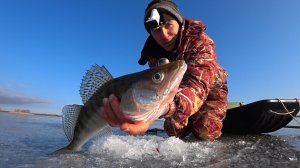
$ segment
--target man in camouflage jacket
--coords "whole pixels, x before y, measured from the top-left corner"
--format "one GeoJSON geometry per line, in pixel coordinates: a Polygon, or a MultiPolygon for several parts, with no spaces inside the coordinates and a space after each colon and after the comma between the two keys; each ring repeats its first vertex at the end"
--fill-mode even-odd
{"type": "MultiPolygon", "coordinates": [[[[182,18],[182,17],[175,3],[167,0],[153,0],[147,7],[145,13],[145,28],[150,34],[145,43],[139,63],[144,66],[147,62],[150,67],[156,66],[161,58],[166,58],[170,61],[183,60],[187,63],[188,67],[173,102],[169,105],[169,109],[163,116],[165,119],[164,128],[169,136],[176,136],[182,138],[186,136],[192,132],[196,138],[207,140],[213,140],[217,138],[221,135],[221,130],[223,125],[223,121],[226,115],[228,90],[226,84],[227,74],[225,70],[218,64],[216,56],[214,43],[212,39],[205,33],[206,27],[203,22],[182,18]],[[154,15],[158,14],[160,17],[158,24],[149,22],[155,20],[154,15]]],[[[152,122],[136,126],[145,129],[140,131],[137,127],[138,132],[146,131],[152,122]]],[[[135,135],[135,133],[129,132],[131,134],[135,135]]]]}

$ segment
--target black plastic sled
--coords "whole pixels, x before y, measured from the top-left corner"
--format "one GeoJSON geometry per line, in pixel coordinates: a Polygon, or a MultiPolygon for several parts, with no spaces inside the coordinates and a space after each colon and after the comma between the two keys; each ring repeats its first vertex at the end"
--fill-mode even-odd
{"type": "Polygon", "coordinates": [[[227,110],[227,114],[223,124],[222,133],[239,134],[255,134],[272,132],[284,127],[296,116],[300,109],[300,100],[294,99],[268,99],[266,100],[262,100],[254,102],[249,104],[243,105],[236,107],[230,108],[227,110]]]}

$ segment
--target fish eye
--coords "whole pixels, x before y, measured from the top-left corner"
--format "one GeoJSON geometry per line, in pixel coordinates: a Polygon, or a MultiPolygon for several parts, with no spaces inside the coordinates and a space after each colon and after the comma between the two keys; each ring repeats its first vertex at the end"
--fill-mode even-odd
{"type": "Polygon", "coordinates": [[[164,78],[164,74],[160,72],[158,72],[154,74],[153,73],[152,80],[154,83],[160,83],[164,78]]]}

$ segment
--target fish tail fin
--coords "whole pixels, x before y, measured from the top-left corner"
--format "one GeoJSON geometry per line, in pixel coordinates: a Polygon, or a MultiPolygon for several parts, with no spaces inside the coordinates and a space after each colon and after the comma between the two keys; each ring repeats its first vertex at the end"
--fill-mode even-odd
{"type": "Polygon", "coordinates": [[[83,105],[79,105],[73,104],[75,105],[67,105],[63,107],[62,112],[62,119],[63,129],[66,136],[70,143],[72,141],[74,134],[74,132],[77,120],[81,110],[82,110],[83,105]]]}

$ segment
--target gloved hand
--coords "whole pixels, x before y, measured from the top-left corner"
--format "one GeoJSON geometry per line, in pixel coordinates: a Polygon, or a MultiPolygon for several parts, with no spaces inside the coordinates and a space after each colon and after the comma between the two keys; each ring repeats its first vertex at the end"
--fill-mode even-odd
{"type": "Polygon", "coordinates": [[[135,123],[126,118],[120,108],[120,102],[116,96],[114,95],[110,95],[109,98],[104,98],[103,101],[103,105],[101,108],[102,113],[103,111],[103,116],[111,127],[120,127],[121,130],[126,132],[134,136],[139,135],[137,134],[144,135],[145,133],[149,127],[155,120],[155,119],[145,122],[141,122],[135,123]]]}

